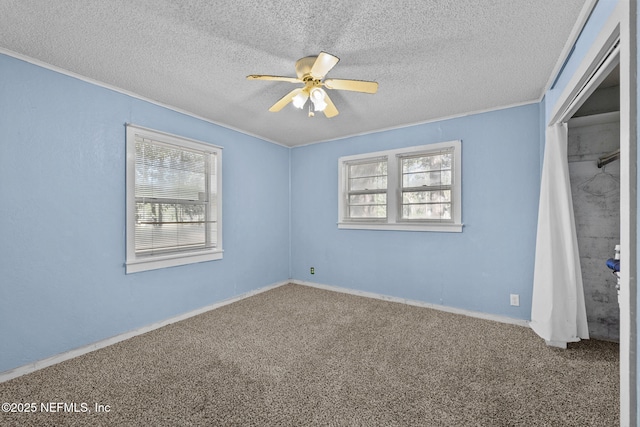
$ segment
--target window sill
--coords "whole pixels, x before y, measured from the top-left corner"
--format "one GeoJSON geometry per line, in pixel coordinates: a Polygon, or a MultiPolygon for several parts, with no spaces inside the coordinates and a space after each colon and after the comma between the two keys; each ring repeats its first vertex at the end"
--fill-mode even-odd
{"type": "Polygon", "coordinates": [[[459,223],[378,223],[346,222],[338,222],[338,228],[341,229],[378,230],[399,231],[439,232],[462,232],[463,224],[459,223]]]}
{"type": "Polygon", "coordinates": [[[126,261],[126,274],[176,266],[209,261],[218,260],[223,258],[223,250],[217,250],[215,251],[207,251],[187,253],[176,254],[157,256],[126,261]]]}

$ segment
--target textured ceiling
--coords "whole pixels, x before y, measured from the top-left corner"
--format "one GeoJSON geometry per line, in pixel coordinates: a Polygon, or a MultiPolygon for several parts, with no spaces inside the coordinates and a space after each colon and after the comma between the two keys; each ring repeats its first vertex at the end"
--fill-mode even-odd
{"type": "Polygon", "coordinates": [[[289,146],[307,144],[539,100],[546,88],[578,19],[589,0],[527,0],[331,1],[287,0],[281,1],[133,0],[0,0],[0,48],[43,62],[267,140],[289,146]],[[294,62],[303,56],[316,55],[323,50],[341,58],[327,77],[378,81],[380,87],[376,95],[332,90],[328,92],[341,114],[330,119],[319,113],[313,118],[290,105],[277,113],[268,112],[269,107],[296,86],[288,82],[250,81],[244,78],[250,74],[295,75],[294,62]]]}

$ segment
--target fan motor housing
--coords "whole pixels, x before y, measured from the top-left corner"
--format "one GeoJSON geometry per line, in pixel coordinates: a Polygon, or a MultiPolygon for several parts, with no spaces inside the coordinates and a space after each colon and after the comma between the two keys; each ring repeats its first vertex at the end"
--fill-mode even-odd
{"type": "Polygon", "coordinates": [[[304,81],[306,76],[310,75],[311,70],[318,56],[309,56],[300,59],[296,62],[295,67],[298,78],[304,81]]]}

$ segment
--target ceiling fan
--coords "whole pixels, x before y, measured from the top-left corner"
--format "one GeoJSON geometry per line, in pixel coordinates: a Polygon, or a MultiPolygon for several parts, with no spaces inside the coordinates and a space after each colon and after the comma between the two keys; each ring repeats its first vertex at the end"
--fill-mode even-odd
{"type": "Polygon", "coordinates": [[[294,83],[303,83],[304,87],[294,89],[270,107],[269,112],[279,112],[283,107],[292,102],[295,107],[302,109],[309,99],[309,117],[313,116],[315,111],[321,111],[329,118],[336,116],[339,112],[323,88],[361,92],[373,94],[377,92],[378,83],[371,81],[336,79],[325,79],[326,74],[338,63],[339,58],[326,52],[320,52],[319,56],[310,56],[299,59],[295,65],[297,77],[290,77],[266,75],[247,75],[248,80],[267,80],[282,81],[294,83]]]}

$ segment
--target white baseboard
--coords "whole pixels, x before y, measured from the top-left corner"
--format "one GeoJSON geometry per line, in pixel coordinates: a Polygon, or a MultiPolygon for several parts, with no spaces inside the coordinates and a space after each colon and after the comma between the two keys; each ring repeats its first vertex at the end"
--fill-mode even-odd
{"type": "Polygon", "coordinates": [[[0,383],[13,379],[18,377],[59,363],[85,354],[114,344],[159,328],[221,307],[255,295],[281,286],[292,282],[288,280],[260,288],[189,312],[185,313],[148,325],[81,347],[34,362],[5,371],[0,373],[0,383]]]}
{"type": "Polygon", "coordinates": [[[344,293],[398,303],[433,309],[446,312],[463,315],[476,318],[521,326],[529,328],[529,321],[510,317],[468,310],[429,303],[381,294],[365,291],[357,290],[330,285],[321,284],[317,283],[298,280],[290,280],[291,283],[344,293]]]}

